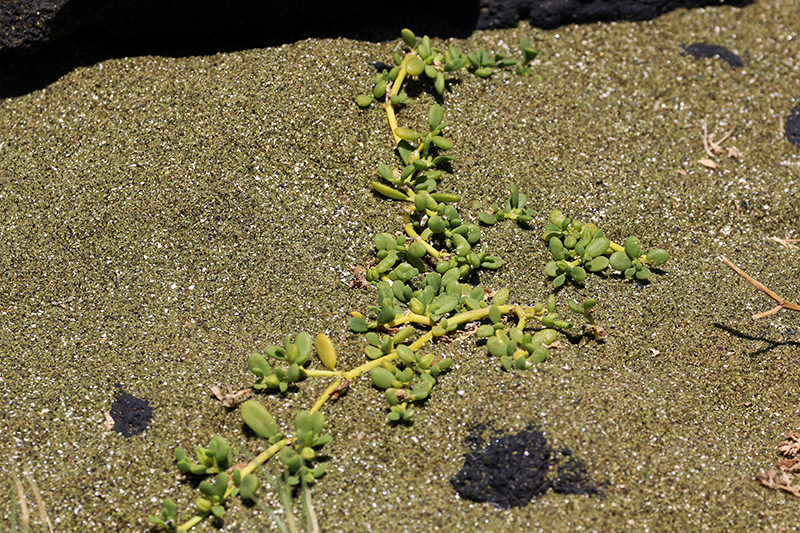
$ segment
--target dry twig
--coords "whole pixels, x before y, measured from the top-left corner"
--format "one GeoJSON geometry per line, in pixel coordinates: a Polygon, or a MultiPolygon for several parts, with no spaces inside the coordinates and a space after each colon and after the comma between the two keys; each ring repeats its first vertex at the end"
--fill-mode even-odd
{"type": "Polygon", "coordinates": [[[753,278],[725,257],[723,255],[716,257],[752,285],[769,296],[769,297],[778,302],[777,306],[765,312],[753,315],[752,319],[759,319],[773,314],[783,309],[788,309],[794,311],[800,312],[800,305],[788,301],[771,290],[753,278]]]}
{"type": "Polygon", "coordinates": [[[783,472],[779,474],[775,469],[769,469],[768,472],[757,475],[756,479],[759,483],[768,488],[782,490],[790,493],[800,498],[800,485],[794,485],[792,482],[792,475],[783,472]]]}
{"type": "Polygon", "coordinates": [[[29,471],[31,467],[28,467],[23,473],[31,487],[39,512],[42,523],[47,525],[50,533],[54,533],[54,527],[46,511],[46,508],[40,491],[32,475],[29,471]]]}
{"type": "Polygon", "coordinates": [[[18,502],[20,509],[21,515],[21,519],[23,524],[27,529],[30,525],[30,514],[28,505],[24,490],[22,484],[19,479],[18,475],[14,471],[14,480],[18,497],[18,502]]]}
{"type": "Polygon", "coordinates": [[[772,237],[768,237],[768,240],[772,240],[786,247],[791,249],[800,250],[800,248],[794,244],[800,242],[800,239],[784,238],[772,237]]]}
{"type": "Polygon", "coordinates": [[[792,431],[778,448],[779,452],[790,459],[778,461],[777,466],[784,472],[779,472],[775,469],[771,469],[765,473],[758,474],[756,479],[759,483],[768,488],[782,490],[790,493],[800,498],[800,485],[793,484],[793,477],[788,473],[800,471],[800,458],[794,457],[800,453],[800,436],[796,431],[792,431]]]}
{"type": "Polygon", "coordinates": [[[250,393],[252,389],[246,389],[234,392],[228,383],[228,392],[224,394],[220,388],[216,386],[209,387],[211,391],[218,400],[222,402],[224,406],[230,409],[236,406],[241,397],[247,397],[250,393]]]}
{"type": "Polygon", "coordinates": [[[779,445],[778,450],[781,454],[787,457],[792,457],[796,456],[800,454],[800,435],[797,431],[792,431],[787,436],[785,441],[779,445]]]}
{"type": "MultiPolygon", "coordinates": [[[[735,127],[725,134],[719,141],[715,141],[713,132],[710,136],[707,132],[707,125],[706,120],[704,117],[703,126],[703,140],[705,152],[711,157],[721,154],[723,151],[721,144],[734,132],[735,127]]],[[[732,148],[739,157],[741,154],[736,148],[732,148]]],[[[737,155],[731,155],[731,149],[729,149],[729,157],[734,157],[737,155]]]]}

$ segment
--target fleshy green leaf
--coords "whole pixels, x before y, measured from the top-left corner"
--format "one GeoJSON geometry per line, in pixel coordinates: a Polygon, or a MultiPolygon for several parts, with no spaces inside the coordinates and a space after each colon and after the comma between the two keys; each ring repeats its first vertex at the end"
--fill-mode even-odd
{"type": "Polygon", "coordinates": [[[549,241],[549,248],[551,253],[556,261],[560,261],[564,259],[565,255],[564,249],[561,240],[557,237],[552,237],[549,241]]]}
{"type": "Polygon", "coordinates": [[[239,488],[240,488],[240,496],[244,499],[253,499],[258,488],[258,477],[254,474],[249,474],[243,478],[239,488]]]}
{"type": "Polygon", "coordinates": [[[370,374],[373,383],[377,388],[384,389],[388,389],[392,387],[392,383],[395,381],[395,377],[393,373],[386,369],[382,367],[373,368],[370,374]]]}
{"type": "Polygon", "coordinates": [[[247,363],[250,370],[259,378],[271,375],[272,374],[272,370],[268,362],[264,356],[258,353],[253,353],[248,359],[247,363]]]}
{"type": "Polygon", "coordinates": [[[369,326],[365,319],[361,317],[351,317],[348,322],[348,326],[353,332],[360,333],[364,333],[369,331],[369,326]]]}
{"type": "Polygon", "coordinates": [[[419,140],[420,135],[414,131],[408,128],[397,126],[393,131],[393,133],[403,140],[411,142],[419,140]]]}
{"type": "Polygon", "coordinates": [[[406,68],[408,73],[412,76],[419,76],[424,70],[426,65],[424,61],[419,58],[415,56],[410,58],[406,63],[406,68]]]}
{"type": "MultiPolygon", "coordinates": [[[[311,352],[313,345],[312,340],[310,336],[307,332],[303,331],[298,334],[295,340],[295,344],[297,345],[299,351],[299,355],[301,360],[306,360],[309,356],[311,352]]],[[[298,364],[302,364],[302,363],[298,361],[298,364]]]]}
{"type": "Polygon", "coordinates": [[[593,258],[601,256],[608,250],[610,244],[610,240],[605,237],[601,237],[593,240],[586,246],[584,254],[587,258],[593,258]]]}
{"type": "Polygon", "coordinates": [[[609,259],[609,263],[614,270],[622,271],[626,271],[627,269],[631,268],[632,264],[631,260],[626,252],[619,251],[612,254],[609,259]]]}
{"type": "Polygon", "coordinates": [[[441,95],[444,91],[445,87],[445,81],[443,76],[441,72],[437,70],[436,75],[434,82],[434,87],[437,93],[441,95]]]}
{"type": "Polygon", "coordinates": [[[584,308],[577,302],[570,300],[568,303],[569,308],[575,313],[583,315],[584,313],[584,308]]]}
{"type": "Polygon", "coordinates": [[[397,190],[393,188],[383,184],[379,182],[372,182],[371,184],[374,190],[382,195],[395,200],[407,201],[409,200],[408,196],[397,190]]]}
{"type": "Polygon", "coordinates": [[[417,43],[417,39],[414,33],[409,28],[405,28],[401,30],[401,36],[404,42],[408,47],[413,49],[417,43]]]}
{"type": "Polygon", "coordinates": [[[598,272],[604,270],[609,264],[609,258],[604,256],[600,256],[593,259],[585,264],[586,268],[591,272],[598,272]]]}
{"type": "Polygon", "coordinates": [[[454,144],[452,140],[437,135],[432,138],[431,141],[434,145],[443,150],[448,150],[453,148],[454,144]]]}
{"type": "Polygon", "coordinates": [[[278,433],[278,427],[275,420],[262,404],[255,400],[248,400],[242,406],[242,417],[244,421],[251,429],[255,433],[263,438],[269,439],[278,433]]]}
{"type": "Polygon", "coordinates": [[[428,122],[430,130],[433,131],[442,123],[443,117],[443,108],[438,104],[434,104],[429,108],[428,113],[428,122]]]}
{"type": "Polygon", "coordinates": [[[657,266],[665,264],[669,258],[669,253],[662,249],[653,249],[646,256],[648,261],[657,266]]]}
{"type": "Polygon", "coordinates": [[[640,243],[638,237],[632,236],[627,238],[624,245],[626,254],[630,257],[631,260],[639,258],[641,255],[641,248],[640,243]]]}

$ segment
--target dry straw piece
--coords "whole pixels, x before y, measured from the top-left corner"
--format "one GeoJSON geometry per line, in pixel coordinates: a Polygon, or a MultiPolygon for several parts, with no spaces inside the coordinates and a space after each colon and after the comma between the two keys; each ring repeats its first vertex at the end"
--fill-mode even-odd
{"type": "Polygon", "coordinates": [[[771,298],[779,303],[777,306],[765,312],[753,315],[752,319],[759,319],[773,314],[783,309],[787,309],[800,312],[800,305],[788,301],[771,290],[750,276],[740,268],[729,260],[724,255],[716,257],[752,285],[766,294],[771,298]]]}

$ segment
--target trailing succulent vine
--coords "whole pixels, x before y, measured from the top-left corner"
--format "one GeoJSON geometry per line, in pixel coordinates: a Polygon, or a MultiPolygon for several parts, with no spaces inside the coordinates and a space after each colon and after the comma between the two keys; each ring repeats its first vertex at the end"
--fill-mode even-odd
{"type": "MultiPolygon", "coordinates": [[[[543,362],[558,345],[559,334],[574,327],[557,312],[555,294],[545,302],[526,306],[509,302],[509,288],[494,291],[472,283],[474,271],[501,269],[503,260],[490,254],[480,242],[483,229],[508,219],[527,224],[537,216],[515,184],[509,184],[510,195],[501,205],[493,204],[490,211],[476,213],[478,224],[465,220],[455,205],[462,199],[456,194],[439,191],[439,183],[453,158],[445,152],[452,148],[442,106],[434,103],[427,111],[428,131],[420,132],[398,125],[397,112],[409,99],[403,85],[416,78],[442,96],[446,88],[445,75],[465,69],[479,77],[486,78],[498,69],[513,67],[519,76],[531,75],[530,63],[537,55],[527,38],[520,39],[521,60],[481,51],[465,54],[451,45],[446,51],[435,48],[427,36],[419,39],[408,29],[402,31],[404,53],[394,53],[393,65],[381,64],[371,91],[356,98],[357,105],[365,109],[378,102],[385,111],[400,165],[380,164],[371,188],[381,196],[398,202],[404,226],[396,234],[382,233],[375,236],[375,260],[365,271],[366,283],[374,288],[378,301],[364,313],[353,312],[348,324],[351,331],[364,335],[366,362],[348,371],[337,370],[336,350],[327,335],[320,333],[313,341],[308,331],[286,336],[282,346],[269,346],[249,357],[247,363],[256,378],[253,388],[287,394],[291,386],[312,378],[332,380],[311,408],[295,415],[293,436],[283,436],[273,416],[257,398],[241,404],[243,422],[264,441],[266,449],[246,465],[234,464],[231,446],[220,434],[212,437],[206,447],[196,447],[194,457],[179,447],[173,453],[179,469],[189,476],[213,476],[200,482],[195,515],[179,526],[176,503],[166,498],[160,516],[150,516],[150,521],[171,531],[187,531],[209,516],[223,518],[228,498],[256,499],[259,483],[256,471],[276,454],[283,470],[282,479],[291,487],[307,487],[325,474],[327,463],[318,462],[319,450],[332,439],[324,431],[325,418],[320,410],[329,399],[341,396],[355,379],[369,372],[372,385],[384,393],[388,423],[412,423],[416,407],[427,399],[441,374],[449,370],[454,361],[422,348],[439,338],[464,330],[474,334],[505,371],[520,371],[543,362]],[[314,351],[322,369],[310,363],[314,351]]],[[[589,274],[614,269],[627,279],[645,281],[651,274],[650,268],[663,265],[670,255],[660,248],[643,255],[638,238],[628,237],[622,246],[613,242],[596,226],[572,220],[553,210],[546,223],[543,238],[554,258],[543,267],[555,288],[571,281],[582,285],[589,274]]],[[[567,302],[574,316],[582,318],[584,331],[598,340],[606,334],[594,319],[595,299],[567,302]]]]}

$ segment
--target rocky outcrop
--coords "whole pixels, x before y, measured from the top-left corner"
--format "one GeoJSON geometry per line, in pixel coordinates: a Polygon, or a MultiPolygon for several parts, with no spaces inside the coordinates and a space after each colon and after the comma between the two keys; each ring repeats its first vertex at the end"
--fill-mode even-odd
{"type": "Polygon", "coordinates": [[[246,47],[290,41],[313,36],[329,37],[340,36],[380,40],[395,38],[401,28],[406,26],[421,34],[456,36],[480,29],[513,27],[522,19],[537,27],[552,28],[565,24],[597,21],[650,19],[676,8],[725,4],[741,6],[752,0],[410,0],[403,3],[402,10],[391,12],[388,7],[351,0],[332,2],[325,0],[298,0],[294,2],[270,2],[266,0],[75,0],[4,0],[0,9],[0,55],[17,55],[30,53],[62,38],[85,31],[112,40],[146,40],[172,43],[185,40],[191,44],[223,39],[246,40],[246,47]]]}

